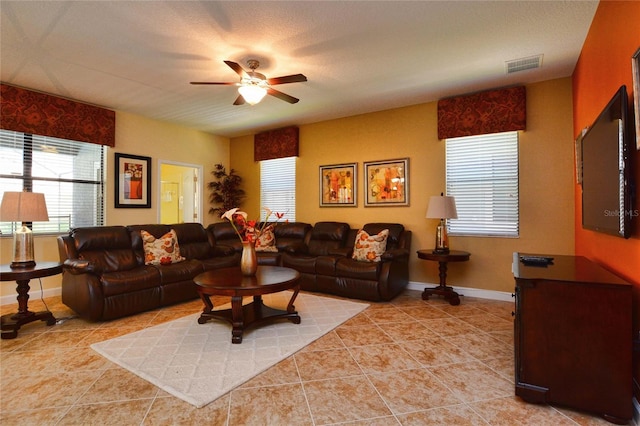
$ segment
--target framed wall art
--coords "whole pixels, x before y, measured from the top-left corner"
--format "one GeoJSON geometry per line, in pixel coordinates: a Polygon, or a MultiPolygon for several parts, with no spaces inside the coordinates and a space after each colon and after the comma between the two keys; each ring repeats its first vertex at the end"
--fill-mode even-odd
{"type": "Polygon", "coordinates": [[[151,208],[151,158],[149,157],[115,153],[115,208],[151,208]]]}
{"type": "Polygon", "coordinates": [[[368,162],[364,162],[365,190],[365,207],[378,206],[409,206],[409,158],[400,159],[368,162]]]}
{"type": "Polygon", "coordinates": [[[320,176],[319,178],[320,186],[319,190],[320,196],[320,207],[353,207],[357,206],[357,163],[349,163],[345,164],[329,165],[319,167],[320,176]]]}
{"type": "Polygon", "coordinates": [[[640,47],[632,57],[632,68],[633,86],[633,90],[635,118],[635,124],[636,146],[637,150],[640,150],[640,47]]]}

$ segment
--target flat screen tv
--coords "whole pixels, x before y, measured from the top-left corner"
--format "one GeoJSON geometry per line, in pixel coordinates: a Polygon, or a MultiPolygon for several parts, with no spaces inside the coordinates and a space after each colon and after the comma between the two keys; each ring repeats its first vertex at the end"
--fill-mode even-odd
{"type": "Polygon", "coordinates": [[[631,141],[628,118],[628,102],[626,86],[622,85],[582,138],[582,228],[626,238],[631,235],[630,227],[632,212],[632,197],[630,161],[630,145],[631,141]]]}

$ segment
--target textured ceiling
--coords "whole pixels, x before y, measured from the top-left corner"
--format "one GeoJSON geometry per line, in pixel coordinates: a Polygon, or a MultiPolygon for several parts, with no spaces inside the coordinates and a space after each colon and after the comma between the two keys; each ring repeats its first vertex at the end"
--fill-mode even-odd
{"type": "Polygon", "coordinates": [[[311,1],[283,2],[147,1],[0,1],[1,23],[0,67],[3,82],[231,137],[294,124],[301,124],[433,101],[439,98],[517,84],[537,82],[571,75],[598,4],[593,1],[311,1]],[[222,61],[233,60],[246,68],[247,59],[257,59],[262,63],[258,71],[270,77],[301,73],[307,76],[308,82],[279,85],[274,88],[301,99],[292,105],[268,95],[259,105],[232,106],[237,94],[235,86],[193,86],[190,81],[238,81],[237,75],[222,61]],[[542,68],[505,75],[505,61],[543,54],[542,68]]]}

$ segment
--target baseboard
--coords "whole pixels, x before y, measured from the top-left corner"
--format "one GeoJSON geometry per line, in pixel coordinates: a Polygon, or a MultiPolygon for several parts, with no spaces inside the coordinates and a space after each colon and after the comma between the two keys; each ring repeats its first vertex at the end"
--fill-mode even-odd
{"type": "MultiPolygon", "coordinates": [[[[32,288],[29,292],[29,300],[37,300],[41,298],[45,298],[50,297],[57,296],[61,295],[61,287],[57,287],[55,288],[50,288],[42,290],[42,291],[38,288],[32,288]]],[[[0,305],[17,304],[17,294],[12,295],[7,295],[0,297],[0,305]]]]}
{"type": "MultiPolygon", "coordinates": [[[[474,297],[478,298],[505,301],[513,301],[511,293],[488,290],[454,286],[453,289],[462,296],[474,297]]],[[[41,294],[40,289],[34,289],[33,287],[29,293],[30,299],[38,299],[42,297],[47,297],[58,296],[62,293],[60,287],[44,289],[41,294]]],[[[423,291],[425,287],[434,287],[438,285],[434,283],[410,282],[406,288],[413,290],[423,291]]],[[[17,295],[6,295],[1,297],[0,298],[0,305],[15,304],[17,295]]]]}
{"type": "MultiPolygon", "coordinates": [[[[464,296],[510,302],[514,300],[512,294],[513,293],[473,288],[451,286],[460,296],[464,296]]],[[[410,281],[407,287],[409,289],[423,291],[427,287],[434,287],[438,285],[434,283],[428,283],[414,282],[410,281]]]]}

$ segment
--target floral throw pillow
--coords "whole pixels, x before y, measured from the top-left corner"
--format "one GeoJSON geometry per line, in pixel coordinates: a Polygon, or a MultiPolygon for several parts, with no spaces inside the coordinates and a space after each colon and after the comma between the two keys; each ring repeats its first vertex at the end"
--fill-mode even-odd
{"type": "Polygon", "coordinates": [[[166,265],[183,261],[185,258],[181,256],[178,243],[177,236],[173,229],[158,239],[146,231],[141,230],[141,235],[143,242],[145,257],[145,265],[166,265]]]}
{"type": "Polygon", "coordinates": [[[269,225],[264,229],[256,241],[255,246],[255,250],[258,252],[276,252],[278,251],[276,246],[275,237],[273,230],[273,226],[269,225]]]}
{"type": "Polygon", "coordinates": [[[361,229],[357,233],[354,246],[352,258],[356,260],[374,262],[378,262],[381,260],[381,256],[386,250],[387,241],[389,233],[389,229],[385,229],[374,235],[370,235],[365,231],[361,229]]]}

